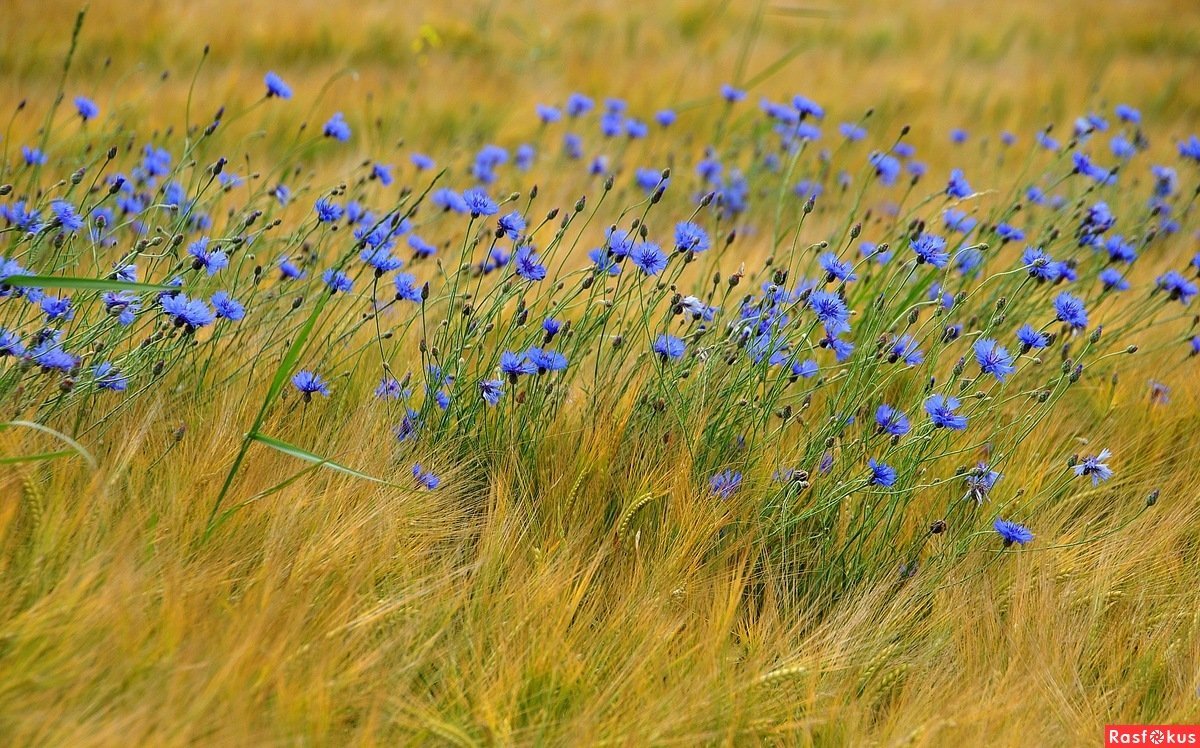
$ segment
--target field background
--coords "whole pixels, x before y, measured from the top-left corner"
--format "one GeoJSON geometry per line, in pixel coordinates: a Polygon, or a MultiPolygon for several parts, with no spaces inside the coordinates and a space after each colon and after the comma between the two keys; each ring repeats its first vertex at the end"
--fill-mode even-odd
{"type": "MultiPolygon", "coordinates": [[[[564,435],[543,445],[541,483],[559,487],[536,500],[495,486],[400,496],[341,477],[317,477],[250,504],[203,549],[193,545],[255,399],[221,399],[204,409],[163,414],[150,400],[127,420],[99,473],[0,469],[0,540],[34,521],[31,544],[0,553],[0,735],[13,745],[491,744],[524,743],[914,745],[1097,745],[1105,722],[1200,721],[1200,418],[1197,378],[1174,377],[1171,408],[1147,409],[1146,382],[1179,364],[1149,357],[1113,386],[1089,392],[1103,427],[1087,435],[1121,456],[1123,502],[1087,489],[1042,520],[1037,544],[1018,557],[975,557],[932,600],[920,575],[899,591],[892,574],[812,618],[766,602],[750,606],[753,538],[717,545],[713,534],[735,521],[724,508],[680,501],[642,513],[619,543],[602,511],[609,445],[604,431],[564,435]],[[1077,546],[1071,531],[1093,518],[1101,539],[1077,546]],[[1152,488],[1161,489],[1159,504],[1138,514],[1152,488]],[[172,479],[144,477],[161,460],[172,479]]],[[[67,91],[91,91],[102,108],[139,129],[177,127],[204,44],[212,48],[191,94],[198,122],[223,103],[234,109],[258,99],[264,70],[280,71],[306,107],[328,83],[313,126],[335,108],[379,117],[366,143],[431,151],[524,136],[534,103],[560,101],[571,91],[623,96],[637,109],[674,105],[687,117],[711,113],[720,83],[757,81],[750,96],[804,93],[843,112],[875,108],[875,123],[912,125],[923,159],[943,170],[954,164],[949,129],[1011,129],[1027,140],[1036,127],[1125,101],[1139,105],[1164,146],[1195,131],[1200,117],[1200,6],[1193,2],[585,2],[123,2],[93,0],[67,91]]],[[[77,5],[45,2],[0,2],[0,102],[45,99],[56,89],[77,5]]],[[[387,426],[365,409],[322,438],[327,450],[364,469],[386,471],[386,456],[361,433],[383,433],[387,426]]],[[[258,453],[244,473],[246,498],[293,469],[281,455],[258,453]]],[[[276,128],[242,130],[260,160],[286,145],[296,123],[291,109],[276,128]]],[[[1045,440],[1080,437],[1072,422],[1057,422],[1038,435],[1045,440]]],[[[0,144],[11,151],[37,123],[24,117],[0,144]]],[[[3,453],[29,451],[25,436],[3,432],[3,453]]],[[[356,152],[318,165],[336,174],[362,153],[356,152]]]]}

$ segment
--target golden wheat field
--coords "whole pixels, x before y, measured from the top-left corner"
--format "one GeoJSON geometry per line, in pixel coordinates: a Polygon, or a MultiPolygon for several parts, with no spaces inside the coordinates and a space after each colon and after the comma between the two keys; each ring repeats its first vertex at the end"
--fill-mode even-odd
{"type": "Polygon", "coordinates": [[[1107,724],[1200,724],[1200,339],[1195,302],[1200,261],[1200,5],[1184,1],[773,0],[334,2],[261,0],[30,2],[0,1],[0,739],[7,746],[541,745],[1102,746],[1107,724]]]}

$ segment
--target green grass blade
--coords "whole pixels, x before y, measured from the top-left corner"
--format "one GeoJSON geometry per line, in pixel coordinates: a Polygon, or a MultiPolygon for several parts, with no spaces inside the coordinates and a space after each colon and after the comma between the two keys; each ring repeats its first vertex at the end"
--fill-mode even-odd
{"type": "Polygon", "coordinates": [[[31,455],[8,457],[0,458],[0,465],[42,461],[47,461],[64,457],[72,456],[78,453],[74,450],[59,450],[61,451],[47,452],[31,455]]]}
{"type": "Polygon", "coordinates": [[[98,463],[89,451],[76,441],[70,437],[49,427],[35,422],[18,420],[0,423],[0,429],[14,426],[33,429],[50,435],[66,444],[85,459],[94,470],[98,467],[98,463]]]}
{"type": "Polygon", "coordinates": [[[174,286],[107,279],[64,276],[27,275],[15,275],[6,279],[5,284],[16,287],[59,288],[72,290],[91,291],[119,291],[152,292],[175,290],[174,286]]]}
{"type": "Polygon", "coordinates": [[[390,485],[389,482],[354,469],[279,439],[259,433],[251,433],[250,439],[261,443],[290,456],[344,473],[355,477],[373,482],[390,485]]]}

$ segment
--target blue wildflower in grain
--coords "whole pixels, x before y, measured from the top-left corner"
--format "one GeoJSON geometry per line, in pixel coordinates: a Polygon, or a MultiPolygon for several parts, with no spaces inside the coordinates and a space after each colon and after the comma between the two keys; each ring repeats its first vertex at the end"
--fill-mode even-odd
{"type": "Polygon", "coordinates": [[[1113,472],[1106,461],[1112,456],[1110,450],[1104,448],[1098,455],[1083,457],[1073,468],[1074,474],[1078,477],[1091,477],[1094,486],[1101,482],[1109,479],[1113,476],[1113,472]]]}
{"type": "Polygon", "coordinates": [[[1012,546],[1014,543],[1022,546],[1032,541],[1034,537],[1033,533],[1023,525],[997,518],[993,525],[994,530],[999,534],[1003,541],[1005,547],[1012,546]]]}
{"type": "Polygon", "coordinates": [[[925,401],[925,409],[935,427],[956,430],[963,430],[967,428],[968,422],[966,417],[957,413],[956,410],[961,406],[961,402],[956,398],[940,394],[933,394],[925,401]]]}
{"type": "Polygon", "coordinates": [[[300,392],[305,402],[310,402],[314,394],[329,397],[330,391],[327,382],[318,374],[308,370],[301,370],[292,376],[291,381],[296,390],[300,392]]]}

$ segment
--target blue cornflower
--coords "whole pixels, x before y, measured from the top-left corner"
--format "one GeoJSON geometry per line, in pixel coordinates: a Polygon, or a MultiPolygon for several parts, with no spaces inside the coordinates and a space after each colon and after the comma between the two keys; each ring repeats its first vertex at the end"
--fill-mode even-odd
{"type": "Polygon", "coordinates": [[[1046,132],[1044,131],[1039,131],[1035,138],[1039,146],[1046,150],[1052,151],[1056,151],[1060,148],[1060,143],[1046,132]]]}
{"type": "Polygon", "coordinates": [[[876,411],[875,419],[881,433],[886,433],[892,436],[903,436],[909,432],[910,426],[907,416],[902,412],[886,404],[881,404],[876,411]]]}
{"type": "Polygon", "coordinates": [[[497,234],[507,235],[509,239],[515,241],[518,239],[520,234],[526,227],[526,222],[520,212],[515,210],[497,219],[497,234]]]}
{"type": "Polygon", "coordinates": [[[53,214],[56,222],[60,228],[67,232],[73,233],[78,231],[83,228],[84,224],[83,218],[77,213],[73,205],[69,202],[65,200],[54,200],[51,204],[51,211],[53,214]]]}
{"type": "Polygon", "coordinates": [[[950,131],[950,140],[956,144],[961,144],[967,141],[969,134],[965,129],[960,128],[956,128],[950,131]]]}
{"type": "Polygon", "coordinates": [[[410,155],[410,161],[418,171],[423,171],[431,169],[435,167],[436,163],[434,159],[427,155],[419,152],[415,152],[410,155]]]}
{"type": "Polygon", "coordinates": [[[1103,249],[1107,251],[1110,260],[1116,262],[1132,263],[1138,256],[1136,249],[1132,243],[1126,241],[1122,235],[1112,235],[1103,243],[1103,249]]]}
{"type": "Polygon", "coordinates": [[[935,427],[956,430],[962,430],[967,428],[967,417],[955,413],[956,409],[960,407],[961,403],[957,398],[940,394],[930,395],[925,404],[925,409],[935,427]]]}
{"type": "Polygon", "coordinates": [[[481,380],[478,385],[481,396],[488,406],[496,406],[505,393],[502,380],[481,380]]]}
{"type": "Polygon", "coordinates": [[[804,378],[810,378],[816,375],[819,371],[819,365],[814,359],[807,359],[802,361],[793,361],[791,368],[791,373],[793,377],[804,378]]]}
{"type": "Polygon", "coordinates": [[[537,366],[523,353],[517,353],[506,351],[501,354],[499,367],[502,374],[510,381],[515,383],[519,376],[537,374],[537,366]]]}
{"type": "Polygon", "coordinates": [[[410,234],[407,240],[408,245],[413,251],[415,257],[420,258],[429,257],[437,253],[437,247],[415,234],[410,234]]]}
{"type": "Polygon", "coordinates": [[[351,129],[345,120],[342,112],[336,112],[325,124],[323,130],[323,135],[342,142],[348,141],[351,136],[351,129]]]}
{"type": "Polygon", "coordinates": [[[832,335],[828,335],[819,341],[818,345],[823,348],[831,349],[834,353],[836,361],[840,363],[846,361],[852,354],[855,349],[855,343],[843,340],[839,337],[832,335]]]}
{"type": "Polygon", "coordinates": [[[869,484],[884,487],[890,487],[894,485],[897,479],[897,471],[891,466],[885,463],[878,462],[873,458],[869,458],[868,464],[871,472],[871,476],[869,480],[869,484]]]}
{"type": "Polygon", "coordinates": [[[646,137],[649,131],[647,124],[640,120],[632,117],[626,120],[624,124],[626,135],[632,139],[640,139],[646,137]]]}
{"type": "Polygon", "coordinates": [[[911,244],[913,250],[917,257],[917,264],[928,263],[939,269],[944,268],[948,263],[950,254],[946,250],[946,240],[940,236],[928,233],[922,233],[911,244]]]}
{"type": "Polygon", "coordinates": [[[79,361],[76,357],[66,352],[59,343],[59,333],[47,335],[33,348],[28,353],[28,358],[45,371],[56,371],[69,372],[77,366],[79,361]]]}
{"type": "Polygon", "coordinates": [[[1016,336],[1024,352],[1033,349],[1041,349],[1046,348],[1049,344],[1049,340],[1047,336],[1033,328],[1031,324],[1026,323],[1018,329],[1016,336]]]}
{"type": "Polygon", "coordinates": [[[1083,219],[1080,231],[1081,235],[1080,240],[1080,245],[1089,243],[1092,237],[1105,233],[1115,225],[1116,219],[1105,202],[1098,202],[1089,208],[1083,219]]]}
{"type": "Polygon", "coordinates": [[[730,470],[726,470],[716,474],[711,477],[709,482],[711,492],[721,499],[727,499],[740,488],[743,479],[741,473],[730,470]]]}
{"type": "Polygon", "coordinates": [[[293,375],[291,381],[294,387],[303,395],[305,402],[311,401],[312,395],[317,394],[324,396],[328,396],[330,392],[328,385],[324,379],[318,374],[314,372],[306,370],[302,370],[293,375]]]}
{"type": "Polygon", "coordinates": [[[977,466],[966,473],[964,479],[968,488],[967,498],[975,501],[977,505],[981,505],[988,497],[991,490],[997,481],[1002,477],[1001,473],[990,469],[986,462],[980,462],[977,466]]]}
{"type": "Polygon", "coordinates": [[[1032,532],[1023,525],[997,518],[993,526],[996,532],[1000,535],[1004,542],[1004,546],[1007,547],[1015,543],[1023,546],[1033,540],[1034,536],[1032,532]]]}
{"type": "Polygon", "coordinates": [[[1067,292],[1061,292],[1054,300],[1053,304],[1056,314],[1056,319],[1063,322],[1076,329],[1085,329],[1088,324],[1088,317],[1083,300],[1067,292]]]}
{"type": "Polygon", "coordinates": [[[535,347],[530,347],[525,354],[529,360],[536,368],[538,374],[544,374],[549,372],[560,371],[568,367],[568,359],[561,352],[535,347]]]}
{"type": "Polygon", "coordinates": [[[320,198],[315,202],[314,207],[319,222],[332,223],[337,221],[344,215],[344,209],[327,198],[320,198]]]}
{"type": "Polygon", "coordinates": [[[653,276],[659,274],[667,267],[668,257],[657,244],[643,241],[636,244],[629,253],[630,260],[647,275],[653,276]]]}
{"type": "Polygon", "coordinates": [[[413,465],[412,470],[413,477],[417,480],[418,484],[429,490],[434,490],[438,488],[441,482],[439,477],[425,469],[419,463],[413,465]]]}
{"type": "Polygon", "coordinates": [[[529,144],[522,144],[515,150],[514,164],[520,171],[528,171],[533,165],[536,152],[533,146],[529,144]]]}
{"type": "Polygon", "coordinates": [[[74,100],[76,110],[81,119],[85,122],[96,117],[99,113],[99,109],[95,102],[88,98],[83,96],[77,96],[74,100]]]}
{"type": "Polygon", "coordinates": [[[894,362],[901,360],[909,367],[918,365],[924,361],[924,354],[918,347],[917,341],[910,335],[906,334],[897,338],[892,345],[889,361],[894,362]]]}
{"type": "Polygon", "coordinates": [[[969,215],[966,211],[955,208],[947,208],[943,213],[943,219],[948,229],[962,233],[967,234],[974,230],[978,223],[977,219],[969,215]]]}
{"type": "Polygon", "coordinates": [[[291,190],[286,185],[279,183],[270,193],[277,201],[281,205],[286,206],[289,202],[291,198],[291,190]]]}
{"type": "Polygon", "coordinates": [[[954,169],[951,172],[945,192],[950,198],[961,199],[968,197],[972,191],[961,169],[954,169]]]}
{"type": "Polygon", "coordinates": [[[378,180],[383,186],[390,186],[394,180],[391,170],[392,166],[378,163],[373,163],[370,178],[378,180]]]}
{"type": "Polygon", "coordinates": [[[1136,154],[1136,149],[1134,145],[1125,138],[1119,135],[1114,135],[1110,141],[1110,148],[1114,156],[1123,159],[1128,159],[1132,157],[1136,154]]]}
{"type": "Polygon", "coordinates": [[[696,320],[712,321],[716,316],[717,308],[704,303],[701,299],[693,295],[689,295],[682,298],[679,303],[682,308],[696,320]]]}
{"type": "Polygon", "coordinates": [[[598,271],[606,273],[612,277],[621,273],[620,267],[608,250],[602,247],[592,249],[588,252],[588,256],[598,271]]]}
{"type": "Polygon", "coordinates": [[[411,394],[411,390],[405,390],[402,384],[393,377],[385,376],[381,380],[374,393],[377,398],[385,401],[403,399],[407,399],[411,394]]]}
{"type": "Polygon", "coordinates": [[[524,245],[517,250],[514,260],[516,275],[530,281],[541,281],[547,276],[547,269],[540,261],[540,257],[531,245],[524,245]]]}
{"type": "Polygon", "coordinates": [[[973,347],[975,358],[981,369],[982,373],[995,376],[997,380],[1002,382],[1010,374],[1014,372],[1013,359],[1009,352],[994,339],[988,338],[980,338],[975,342],[973,347]]]}
{"type": "Polygon", "coordinates": [[[721,85],[721,96],[729,103],[737,103],[745,98],[746,92],[733,86],[728,84],[721,85]]]}
{"type": "Polygon", "coordinates": [[[415,276],[409,273],[398,273],[394,279],[397,300],[404,300],[416,303],[422,302],[423,287],[418,285],[415,276]]]}
{"type": "Polygon", "coordinates": [[[21,150],[24,162],[27,166],[44,165],[48,160],[46,154],[36,147],[22,146],[21,150]]]}
{"type": "Polygon", "coordinates": [[[1007,223],[1002,222],[996,226],[996,232],[1003,242],[1014,241],[1022,241],[1025,237],[1025,232],[1018,227],[1013,226],[1007,223]]]}
{"type": "Polygon", "coordinates": [[[195,270],[204,269],[210,277],[229,265],[228,254],[218,249],[209,249],[209,238],[202,237],[189,244],[188,253],[194,258],[192,266],[195,270]]]}
{"type": "Polygon", "coordinates": [[[1117,117],[1121,121],[1133,124],[1138,124],[1142,121],[1142,116],[1139,110],[1128,105],[1122,104],[1117,104],[1114,111],[1117,117]]]}
{"type": "Polygon", "coordinates": [[[1021,262],[1022,266],[1028,267],[1028,272],[1031,277],[1039,281],[1057,281],[1060,276],[1060,266],[1040,247],[1027,246],[1022,253],[1021,262]]]}
{"type": "Polygon", "coordinates": [[[839,127],[839,131],[848,141],[853,142],[861,140],[866,137],[867,131],[862,127],[853,123],[842,123],[839,127]]]}
{"type": "Polygon", "coordinates": [[[828,282],[836,280],[842,281],[847,283],[856,280],[858,276],[853,273],[853,265],[849,262],[840,260],[835,252],[828,252],[823,254],[819,258],[819,264],[826,273],[828,282]]]}
{"type": "Polygon", "coordinates": [[[189,300],[187,296],[178,292],[171,295],[165,295],[161,297],[160,302],[164,313],[173,318],[175,325],[181,327],[190,332],[213,323],[215,319],[214,313],[202,299],[189,300]]]}
{"type": "Polygon", "coordinates": [[[1113,267],[1108,267],[1101,271],[1098,277],[1102,284],[1105,290],[1115,291],[1118,292],[1127,290],[1130,286],[1129,281],[1124,278],[1120,271],[1113,267]]]}
{"type": "Polygon", "coordinates": [[[675,230],[675,243],[676,249],[682,252],[690,251],[698,254],[710,248],[711,242],[709,235],[702,227],[690,221],[676,223],[675,230]]]}
{"type": "Polygon", "coordinates": [[[869,162],[874,169],[876,175],[882,183],[889,186],[894,184],[899,176],[902,168],[899,160],[893,156],[880,152],[875,152],[869,158],[869,162]]]}
{"type": "Polygon", "coordinates": [[[661,127],[666,128],[673,124],[676,120],[676,114],[673,110],[667,109],[657,111],[654,117],[657,124],[661,127]]]}
{"type": "Polygon", "coordinates": [[[136,312],[141,308],[141,300],[131,292],[123,291],[118,292],[106,291],[101,293],[101,300],[107,314],[117,317],[118,325],[127,326],[133,323],[136,312]]]}
{"type": "Polygon", "coordinates": [[[305,271],[291,261],[287,256],[282,256],[278,262],[281,273],[281,278],[286,279],[299,279],[305,277],[305,271]]]}
{"type": "Polygon", "coordinates": [[[244,306],[225,291],[218,291],[211,297],[211,301],[214,308],[216,317],[225,319],[236,322],[244,318],[245,314],[244,306]]]}
{"type": "Polygon", "coordinates": [[[19,357],[25,354],[25,347],[21,341],[19,334],[10,330],[4,328],[0,328],[0,357],[9,356],[19,357]]]}
{"type": "Polygon", "coordinates": [[[591,98],[579,93],[572,93],[568,98],[565,107],[567,115],[573,118],[581,116],[590,112],[594,106],[594,102],[591,98]]]}
{"type": "Polygon", "coordinates": [[[809,297],[808,304],[817,316],[818,321],[822,324],[829,335],[834,336],[850,330],[849,320],[850,312],[844,301],[838,294],[824,291],[814,291],[809,297]]]}
{"type": "Polygon", "coordinates": [[[392,254],[387,245],[383,245],[373,249],[369,248],[362,250],[359,255],[360,260],[376,270],[380,274],[391,272],[400,268],[404,263],[392,254]]]}
{"type": "Polygon", "coordinates": [[[93,373],[94,380],[98,388],[117,392],[126,391],[128,384],[128,377],[123,374],[110,362],[102,362],[94,368],[93,373]]]}
{"type": "Polygon", "coordinates": [[[41,299],[40,306],[42,310],[47,316],[48,321],[59,319],[66,321],[73,319],[75,315],[72,305],[72,301],[70,297],[59,297],[46,296],[41,299]]]}
{"type": "Polygon", "coordinates": [[[1178,145],[1178,151],[1181,157],[1200,162],[1200,138],[1196,135],[1191,135],[1187,140],[1181,141],[1178,145]]]}
{"type": "Polygon", "coordinates": [[[1085,457],[1073,468],[1076,477],[1091,476],[1094,486],[1112,477],[1113,472],[1105,461],[1112,455],[1109,449],[1103,449],[1098,455],[1085,457]]]}
{"type": "Polygon", "coordinates": [[[543,124],[548,124],[560,121],[562,117],[562,112],[556,107],[541,104],[537,104],[536,109],[539,118],[543,124]]]}
{"type": "Polygon", "coordinates": [[[448,188],[439,188],[433,192],[430,199],[434,205],[441,208],[446,211],[452,211],[458,213],[469,213],[471,210],[464,198],[457,192],[448,188]]]}
{"type": "Polygon", "coordinates": [[[329,268],[322,274],[322,278],[325,283],[334,293],[339,292],[348,293],[352,290],[353,282],[351,278],[344,272],[329,268]]]}
{"type": "Polygon", "coordinates": [[[264,77],[264,83],[267,89],[266,97],[269,98],[275,97],[286,100],[291,98],[292,94],[292,90],[279,75],[272,71],[268,71],[264,77]]]}
{"type": "Polygon", "coordinates": [[[815,119],[823,119],[824,115],[824,111],[822,107],[810,98],[798,94],[793,97],[792,104],[802,119],[803,118],[809,116],[815,119]]]}
{"type": "Polygon", "coordinates": [[[485,191],[479,188],[471,188],[463,192],[461,197],[467,209],[471,214],[473,218],[477,218],[481,216],[490,216],[496,214],[499,209],[497,205],[485,191]]]}
{"type": "Polygon", "coordinates": [[[1189,304],[1192,297],[1196,295],[1198,291],[1197,286],[1188,280],[1181,274],[1175,270],[1171,270],[1156,279],[1156,284],[1159,289],[1167,291],[1171,300],[1178,300],[1185,306],[1189,304]]]}
{"type": "Polygon", "coordinates": [[[652,350],[663,359],[680,359],[684,354],[686,346],[683,340],[670,335],[662,334],[657,337],[652,346],[652,350]]]}

